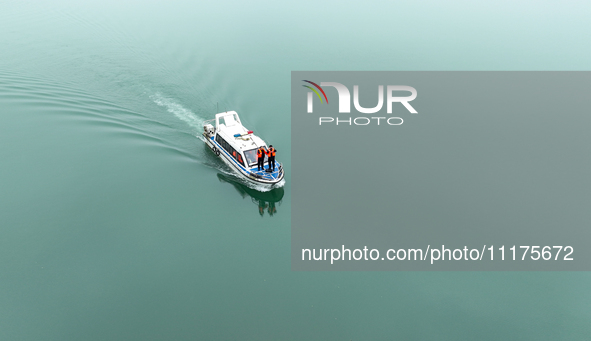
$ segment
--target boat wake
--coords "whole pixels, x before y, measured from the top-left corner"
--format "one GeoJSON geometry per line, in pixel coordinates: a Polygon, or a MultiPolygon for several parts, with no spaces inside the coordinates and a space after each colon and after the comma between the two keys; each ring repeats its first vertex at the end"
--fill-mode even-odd
{"type": "Polygon", "coordinates": [[[166,108],[168,112],[174,114],[178,118],[186,123],[193,129],[195,129],[195,132],[200,132],[203,128],[203,124],[205,120],[194,113],[190,110],[175,102],[173,99],[166,97],[160,93],[156,93],[150,96],[154,103],[162,107],[166,108]]]}

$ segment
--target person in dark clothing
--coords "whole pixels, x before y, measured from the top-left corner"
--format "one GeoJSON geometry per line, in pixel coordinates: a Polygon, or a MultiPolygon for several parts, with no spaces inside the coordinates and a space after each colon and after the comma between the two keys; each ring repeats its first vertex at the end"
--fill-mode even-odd
{"type": "Polygon", "coordinates": [[[269,169],[275,170],[275,159],[276,151],[272,145],[270,145],[268,150],[266,154],[267,154],[268,158],[269,169]]]}
{"type": "Polygon", "coordinates": [[[260,147],[257,151],[257,161],[258,171],[262,170],[260,169],[264,170],[264,166],[265,150],[263,147],[260,147]]]}

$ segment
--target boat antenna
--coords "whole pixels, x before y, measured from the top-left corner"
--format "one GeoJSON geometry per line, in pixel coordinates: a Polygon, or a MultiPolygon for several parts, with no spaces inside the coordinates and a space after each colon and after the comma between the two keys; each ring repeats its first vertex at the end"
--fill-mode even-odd
{"type": "Polygon", "coordinates": [[[220,112],[217,110],[219,110],[218,107],[218,102],[216,102],[216,113],[220,112]]]}

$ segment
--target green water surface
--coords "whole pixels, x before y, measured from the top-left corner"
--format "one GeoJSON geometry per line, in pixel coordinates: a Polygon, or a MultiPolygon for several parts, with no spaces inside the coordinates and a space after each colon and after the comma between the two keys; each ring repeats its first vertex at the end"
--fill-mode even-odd
{"type": "Polygon", "coordinates": [[[589,38],[591,7],[583,2],[562,3],[547,1],[448,2],[238,1],[4,1],[0,7],[0,340],[591,340],[591,277],[586,273],[311,273],[290,271],[290,72],[294,70],[588,70],[591,65],[589,38]],[[198,138],[203,120],[212,118],[217,109],[238,111],[244,124],[278,149],[278,158],[287,168],[286,187],[263,194],[238,183],[198,138]]]}

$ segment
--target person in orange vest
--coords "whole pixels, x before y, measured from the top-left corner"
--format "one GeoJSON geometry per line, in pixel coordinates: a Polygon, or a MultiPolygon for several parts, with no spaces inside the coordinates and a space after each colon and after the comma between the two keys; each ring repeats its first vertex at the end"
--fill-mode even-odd
{"type": "Polygon", "coordinates": [[[263,147],[260,147],[257,151],[257,161],[258,171],[262,170],[260,169],[264,170],[264,166],[265,150],[263,147]]]}
{"type": "Polygon", "coordinates": [[[268,158],[269,169],[271,169],[275,170],[275,158],[276,152],[275,147],[274,149],[272,145],[269,145],[269,148],[266,154],[267,154],[268,158]],[[272,169],[271,167],[272,164],[272,169]]]}

